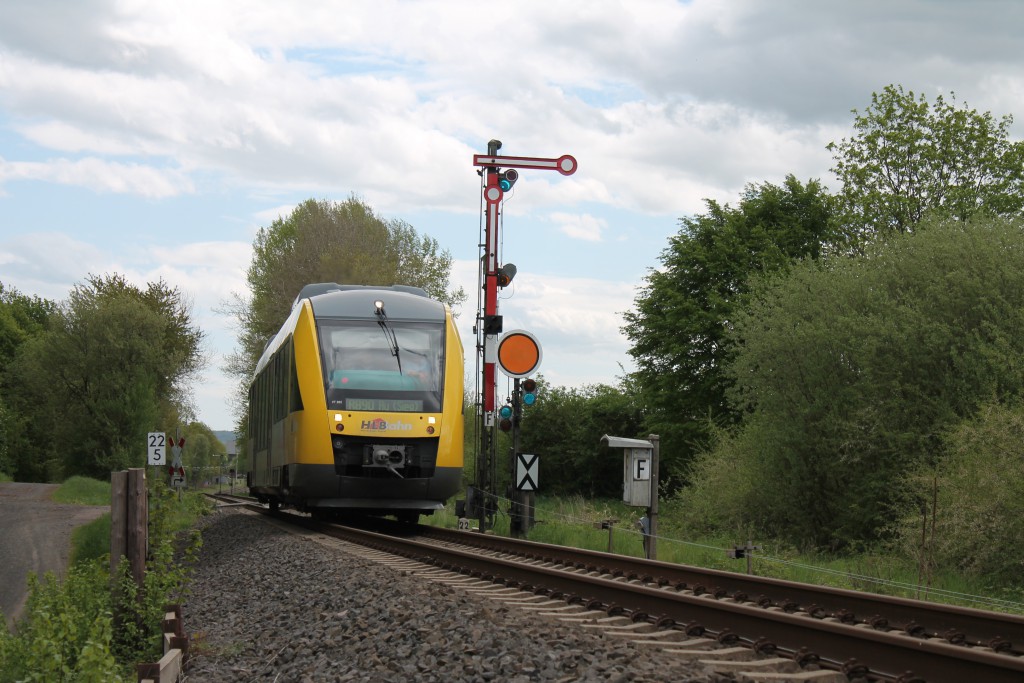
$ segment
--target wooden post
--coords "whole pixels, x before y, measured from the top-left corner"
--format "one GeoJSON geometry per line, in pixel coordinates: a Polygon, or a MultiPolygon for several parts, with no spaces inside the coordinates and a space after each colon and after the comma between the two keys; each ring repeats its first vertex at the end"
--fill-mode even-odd
{"type": "Polygon", "coordinates": [[[148,508],[145,469],[141,468],[128,469],[127,522],[127,556],[131,565],[131,571],[134,579],[141,592],[144,584],[145,564],[148,547],[148,508]]]}
{"type": "Polygon", "coordinates": [[[128,475],[127,471],[111,472],[111,535],[110,558],[110,574],[112,579],[116,580],[121,556],[127,556],[127,497],[128,475]]]}

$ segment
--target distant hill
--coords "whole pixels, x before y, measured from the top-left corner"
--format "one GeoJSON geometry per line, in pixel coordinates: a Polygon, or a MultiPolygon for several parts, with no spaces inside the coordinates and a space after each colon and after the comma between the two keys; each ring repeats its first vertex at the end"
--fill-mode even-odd
{"type": "Polygon", "coordinates": [[[230,455],[236,453],[235,441],[237,437],[234,431],[220,430],[213,430],[214,435],[224,444],[227,451],[230,455]]]}

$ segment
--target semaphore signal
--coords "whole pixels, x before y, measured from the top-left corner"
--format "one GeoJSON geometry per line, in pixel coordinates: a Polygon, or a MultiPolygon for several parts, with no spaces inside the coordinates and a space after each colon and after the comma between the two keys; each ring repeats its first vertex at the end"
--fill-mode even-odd
{"type": "Polygon", "coordinates": [[[484,502],[477,506],[481,532],[487,527],[486,518],[492,511],[489,507],[496,485],[496,441],[493,428],[506,425],[509,417],[496,415],[496,365],[500,366],[507,375],[514,378],[516,383],[537,369],[541,358],[540,345],[528,332],[518,330],[499,341],[502,331],[502,318],[498,312],[498,290],[509,285],[517,271],[513,264],[499,265],[498,249],[501,242],[501,206],[505,193],[511,190],[519,178],[519,169],[552,170],[568,177],[576,172],[578,164],[574,156],[566,154],[556,158],[505,156],[497,154],[503,144],[498,140],[490,140],[486,154],[474,154],[473,165],[482,168],[485,237],[482,245],[484,252],[481,258],[483,302],[478,308],[476,327],[481,403],[479,418],[480,450],[477,457],[477,486],[484,502]]]}

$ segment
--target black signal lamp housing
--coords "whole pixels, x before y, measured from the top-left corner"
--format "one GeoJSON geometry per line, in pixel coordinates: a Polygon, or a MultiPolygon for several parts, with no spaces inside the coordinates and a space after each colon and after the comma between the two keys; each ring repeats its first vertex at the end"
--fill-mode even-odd
{"type": "Polygon", "coordinates": [[[509,285],[514,278],[517,272],[517,267],[511,263],[506,263],[497,270],[497,283],[499,287],[503,288],[509,285]]]}

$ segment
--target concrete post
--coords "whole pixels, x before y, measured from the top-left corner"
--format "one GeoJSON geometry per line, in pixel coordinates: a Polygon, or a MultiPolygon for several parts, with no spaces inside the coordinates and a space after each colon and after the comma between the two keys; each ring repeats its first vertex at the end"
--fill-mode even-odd
{"type": "Polygon", "coordinates": [[[650,530],[649,543],[649,559],[657,559],[658,509],[659,475],[659,447],[660,437],[656,434],[649,434],[648,439],[653,445],[652,461],[651,492],[651,503],[649,509],[650,530]]]}

